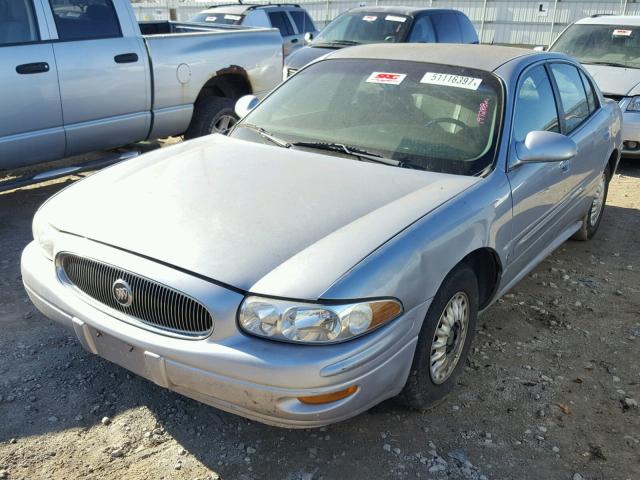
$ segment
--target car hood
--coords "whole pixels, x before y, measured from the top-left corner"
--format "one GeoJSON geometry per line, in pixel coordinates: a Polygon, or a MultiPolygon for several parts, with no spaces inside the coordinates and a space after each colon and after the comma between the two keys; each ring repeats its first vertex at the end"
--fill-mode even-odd
{"type": "Polygon", "coordinates": [[[243,290],[268,295],[315,300],[342,275],[395,234],[425,214],[480,180],[476,178],[419,171],[276,147],[215,135],[156,151],[106,169],[60,192],[43,206],[43,217],[57,229],[104,243],[171,264],[243,290]]]}
{"type": "Polygon", "coordinates": [[[289,55],[285,60],[285,64],[286,68],[295,69],[297,70],[303,67],[312,61],[326,54],[336,50],[338,48],[328,48],[307,46],[297,50],[289,55]]]}
{"type": "Polygon", "coordinates": [[[586,64],[585,67],[593,77],[602,92],[606,95],[620,95],[624,96],[638,93],[636,88],[640,82],[640,70],[638,69],[586,64]]]}

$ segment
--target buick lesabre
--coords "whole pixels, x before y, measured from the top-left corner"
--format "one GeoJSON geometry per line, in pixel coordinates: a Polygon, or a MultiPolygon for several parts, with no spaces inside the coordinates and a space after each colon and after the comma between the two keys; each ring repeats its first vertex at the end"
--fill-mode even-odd
{"type": "Polygon", "coordinates": [[[41,207],[33,221],[34,240],[22,255],[22,278],[33,303],[47,316],[72,329],[84,348],[167,388],[219,408],[266,423],[288,427],[317,426],[348,419],[395,395],[411,407],[424,408],[446,397],[462,368],[475,331],[477,317],[569,237],[587,241],[596,233],[602,219],[609,181],[619,161],[621,114],[618,104],[605,100],[588,73],[574,60],[561,54],[482,46],[376,45],[340,50],[302,69],[256,106],[257,98],[242,98],[236,108],[244,117],[227,136],[215,135],[185,142],[106,169],[58,193],[41,207]]]}

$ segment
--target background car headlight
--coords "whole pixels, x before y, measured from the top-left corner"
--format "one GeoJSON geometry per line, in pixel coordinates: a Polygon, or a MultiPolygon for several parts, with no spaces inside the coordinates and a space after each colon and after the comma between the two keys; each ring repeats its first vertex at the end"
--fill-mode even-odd
{"type": "Polygon", "coordinates": [[[626,111],[639,112],[640,112],[640,96],[636,96],[632,97],[629,103],[626,108],[626,111]]]}
{"type": "Polygon", "coordinates": [[[397,318],[403,311],[402,304],[396,299],[375,300],[335,305],[304,303],[251,296],[242,301],[239,312],[239,322],[242,329],[251,334],[282,341],[312,344],[335,343],[351,339],[371,331],[397,318]]]}
{"type": "Polygon", "coordinates": [[[57,234],[57,230],[48,223],[42,219],[40,214],[36,213],[32,225],[32,230],[34,239],[39,246],[42,252],[49,260],[53,260],[53,255],[55,243],[55,238],[57,234]]]}

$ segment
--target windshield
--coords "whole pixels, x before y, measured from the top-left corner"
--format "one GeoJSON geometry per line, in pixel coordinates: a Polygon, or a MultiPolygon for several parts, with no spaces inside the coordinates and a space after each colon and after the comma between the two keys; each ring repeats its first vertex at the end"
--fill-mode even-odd
{"type": "Polygon", "coordinates": [[[590,64],[604,64],[632,68],[640,68],[640,27],[626,26],[574,24],[563,33],[552,46],[550,50],[564,53],[576,57],[581,63],[590,64]]]}
{"type": "MultiPolygon", "coordinates": [[[[352,152],[356,150],[396,161],[390,163],[425,170],[475,176],[492,166],[501,109],[502,93],[499,81],[488,72],[436,64],[401,61],[358,59],[328,59],[309,66],[286,82],[243,119],[230,134],[234,137],[274,144],[273,137],[269,140],[264,138],[265,131],[278,138],[282,147],[288,144],[292,148],[319,148],[308,145],[314,142],[346,146],[352,152]],[[305,142],[304,146],[295,146],[300,142],[305,142]]],[[[324,147],[322,152],[342,156],[341,151],[329,152],[324,147]]]]}
{"type": "Polygon", "coordinates": [[[225,13],[221,11],[216,10],[212,11],[203,12],[199,14],[192,18],[191,22],[200,23],[212,23],[230,25],[241,25],[244,15],[233,14],[229,13],[225,13]]]}
{"type": "Polygon", "coordinates": [[[410,17],[396,14],[358,12],[341,15],[328,25],[314,40],[313,45],[318,46],[337,43],[359,44],[388,42],[392,43],[403,42],[411,20],[410,17]]]}

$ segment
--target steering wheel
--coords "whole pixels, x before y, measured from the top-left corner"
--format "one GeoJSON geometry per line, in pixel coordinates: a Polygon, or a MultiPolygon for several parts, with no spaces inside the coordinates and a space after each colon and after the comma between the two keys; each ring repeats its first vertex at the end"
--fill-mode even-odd
{"type": "Polygon", "coordinates": [[[429,127],[436,124],[443,123],[448,123],[453,124],[459,127],[463,130],[471,128],[468,125],[458,119],[445,117],[440,117],[432,120],[425,124],[425,127],[429,127]]]}

